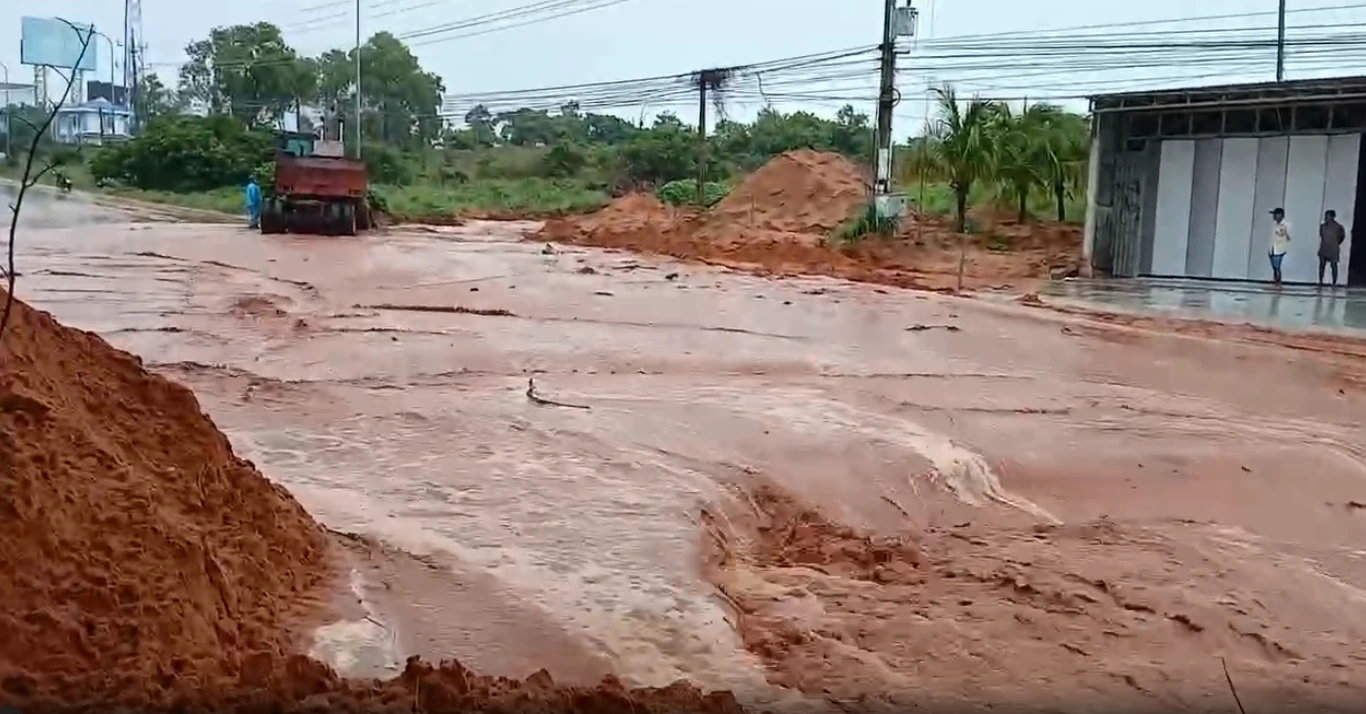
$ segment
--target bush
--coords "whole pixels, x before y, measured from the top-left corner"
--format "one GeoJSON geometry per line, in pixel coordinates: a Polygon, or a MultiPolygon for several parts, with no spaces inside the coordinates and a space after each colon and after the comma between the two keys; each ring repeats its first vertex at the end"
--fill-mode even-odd
{"type": "Polygon", "coordinates": [[[577,175],[588,163],[588,158],[581,149],[569,144],[556,144],[546,154],[542,161],[542,172],[545,176],[553,178],[565,178],[577,175]]]}
{"type": "MultiPolygon", "coordinates": [[[[679,179],[667,183],[657,189],[656,194],[661,201],[674,205],[696,204],[697,184],[696,179],[679,179]]],[[[730,190],[725,184],[718,182],[706,182],[703,189],[705,207],[713,206],[725,197],[730,190]]]]}
{"type": "Polygon", "coordinates": [[[136,137],[122,144],[99,149],[90,161],[90,172],[97,181],[114,181],[142,189],[178,192],[210,191],[217,188],[241,185],[251,173],[272,159],[274,138],[270,133],[246,130],[233,117],[221,116],[205,117],[167,116],[153,121],[136,137]]]}
{"type": "Polygon", "coordinates": [[[835,237],[846,242],[856,242],[870,235],[880,235],[889,236],[895,234],[898,229],[899,221],[893,217],[879,217],[875,204],[869,203],[867,207],[854,218],[838,229],[835,237]]]}
{"type": "Polygon", "coordinates": [[[362,157],[371,183],[375,183],[402,186],[411,184],[416,176],[416,168],[404,154],[382,144],[369,143],[364,146],[362,157]]]}

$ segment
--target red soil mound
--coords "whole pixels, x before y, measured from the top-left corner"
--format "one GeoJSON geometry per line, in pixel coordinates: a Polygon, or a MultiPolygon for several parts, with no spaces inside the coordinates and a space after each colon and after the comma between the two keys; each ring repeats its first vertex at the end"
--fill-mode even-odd
{"type": "Polygon", "coordinates": [[[249,462],[239,459],[187,389],[143,370],[138,358],[115,349],[93,334],[63,327],[47,315],[16,301],[11,321],[0,345],[0,632],[0,699],[73,695],[139,699],[184,679],[234,674],[247,653],[289,651],[280,617],[321,579],[325,569],[325,534],[287,491],[263,478],[249,462]]]}
{"type": "Polygon", "coordinates": [[[611,676],[594,688],[557,686],[544,669],[522,681],[477,675],[453,660],[433,666],[411,658],[402,674],[388,681],[345,681],[317,662],[298,655],[278,662],[263,656],[254,661],[237,689],[229,693],[211,692],[199,697],[201,707],[217,712],[260,713],[347,711],[380,714],[409,714],[413,712],[452,714],[471,712],[506,714],[533,712],[540,714],[662,714],[666,713],[740,714],[744,711],[729,692],[705,694],[693,686],[679,682],[664,688],[627,689],[611,676]]]}
{"type": "Polygon", "coordinates": [[[618,232],[640,230],[648,227],[661,228],[674,219],[674,210],[652,195],[641,193],[632,193],[613,200],[610,204],[598,212],[576,219],[575,223],[579,229],[590,231],[606,230],[618,232]]]}
{"type": "Polygon", "coordinates": [[[1077,273],[1080,257],[1080,229],[1056,224],[996,225],[991,235],[962,237],[948,229],[945,221],[914,215],[897,240],[867,240],[847,245],[830,240],[833,234],[866,207],[868,192],[864,171],[840,155],[799,149],[779,156],[748,177],[723,200],[704,213],[694,214],[665,206],[652,196],[640,194],[623,197],[594,215],[551,220],[532,239],[656,253],[772,275],[817,274],[902,287],[944,289],[956,287],[961,260],[964,287],[1029,288],[1040,280],[1077,273]]]}
{"type": "Polygon", "coordinates": [[[802,149],[782,154],[758,169],[708,212],[705,223],[709,227],[747,228],[784,233],[825,235],[844,224],[864,207],[868,199],[867,178],[862,169],[839,154],[802,149]]]}
{"type": "Polygon", "coordinates": [[[475,675],[452,661],[434,668],[412,659],[403,674],[389,681],[352,682],[341,679],[325,666],[300,655],[285,625],[330,573],[326,534],[288,493],[237,457],[188,389],[145,371],[137,358],[16,301],[9,327],[0,338],[0,692],[0,706],[15,705],[26,711],[65,712],[110,711],[353,712],[696,712],[734,714],[743,711],[729,693],[704,694],[688,684],[628,691],[610,677],[595,689],[557,687],[543,670],[523,682],[475,675]]]}

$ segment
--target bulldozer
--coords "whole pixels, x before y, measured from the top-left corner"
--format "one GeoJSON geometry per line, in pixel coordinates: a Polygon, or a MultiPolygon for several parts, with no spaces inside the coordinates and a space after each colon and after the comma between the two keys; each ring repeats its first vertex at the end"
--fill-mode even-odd
{"type": "Polygon", "coordinates": [[[347,158],[341,137],[344,128],[334,115],[324,120],[322,137],[310,132],[296,131],[281,131],[276,138],[273,185],[266,186],[259,223],[262,234],[296,233],[300,234],[353,236],[371,226],[371,218],[368,203],[368,177],[364,163],[359,158],[347,158]]]}

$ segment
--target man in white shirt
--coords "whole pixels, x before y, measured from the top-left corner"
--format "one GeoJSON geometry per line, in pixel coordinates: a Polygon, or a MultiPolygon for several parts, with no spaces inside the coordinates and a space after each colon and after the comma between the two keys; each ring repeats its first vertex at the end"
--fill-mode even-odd
{"type": "Polygon", "coordinates": [[[1279,287],[1282,281],[1282,265],[1291,240],[1291,228],[1289,222],[1285,220],[1285,213],[1282,208],[1278,207],[1271,211],[1273,222],[1268,255],[1273,274],[1273,284],[1279,287]]]}

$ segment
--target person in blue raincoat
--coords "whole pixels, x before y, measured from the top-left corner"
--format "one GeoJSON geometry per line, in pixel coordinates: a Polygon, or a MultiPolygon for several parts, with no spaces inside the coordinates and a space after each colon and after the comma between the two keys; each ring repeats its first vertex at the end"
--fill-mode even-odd
{"type": "Polygon", "coordinates": [[[255,176],[251,176],[246,187],[246,201],[249,218],[249,228],[255,229],[259,226],[259,222],[262,202],[262,192],[255,176]]]}

